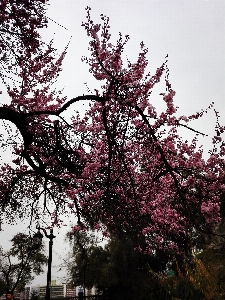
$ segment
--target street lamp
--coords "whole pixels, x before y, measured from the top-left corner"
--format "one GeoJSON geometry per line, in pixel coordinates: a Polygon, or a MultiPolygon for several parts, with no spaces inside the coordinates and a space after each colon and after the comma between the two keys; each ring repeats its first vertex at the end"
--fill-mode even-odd
{"type": "Polygon", "coordinates": [[[84,283],[83,291],[85,297],[85,293],[86,279],[86,271],[87,263],[85,259],[83,261],[83,285],[84,283]]]}
{"type": "Polygon", "coordinates": [[[34,249],[38,249],[40,246],[42,242],[43,234],[39,231],[41,230],[43,231],[45,235],[49,240],[49,252],[48,263],[47,280],[46,293],[45,300],[50,300],[50,294],[51,276],[51,272],[52,254],[52,250],[53,240],[56,236],[53,235],[53,230],[51,227],[50,232],[49,236],[44,228],[40,228],[40,226],[38,226],[37,229],[38,229],[37,233],[34,234],[33,239],[33,245],[34,249]]]}

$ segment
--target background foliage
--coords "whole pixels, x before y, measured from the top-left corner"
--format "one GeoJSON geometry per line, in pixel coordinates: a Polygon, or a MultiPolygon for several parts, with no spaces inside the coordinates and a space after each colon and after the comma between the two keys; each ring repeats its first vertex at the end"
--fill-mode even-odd
{"type": "Polygon", "coordinates": [[[44,253],[45,248],[42,244],[38,250],[35,250],[33,247],[32,240],[30,236],[22,233],[19,233],[13,237],[11,241],[12,245],[9,251],[4,251],[2,247],[0,249],[0,275],[2,286],[2,291],[10,290],[14,291],[16,289],[20,291],[24,290],[26,284],[30,283],[34,278],[34,274],[37,275],[41,274],[43,271],[43,267],[47,262],[47,258],[44,253]]]}

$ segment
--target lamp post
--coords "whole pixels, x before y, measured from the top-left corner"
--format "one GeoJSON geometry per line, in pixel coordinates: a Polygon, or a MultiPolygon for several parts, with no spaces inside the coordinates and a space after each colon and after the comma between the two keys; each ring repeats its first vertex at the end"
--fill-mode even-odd
{"type": "Polygon", "coordinates": [[[53,235],[53,230],[51,227],[50,232],[49,236],[44,228],[40,228],[40,226],[37,227],[38,231],[34,236],[33,239],[33,246],[36,250],[41,245],[43,236],[40,230],[42,230],[47,238],[49,239],[49,252],[48,263],[47,280],[46,293],[45,300],[50,300],[50,294],[51,276],[51,272],[52,254],[52,250],[53,240],[56,236],[53,235]]]}
{"type": "Polygon", "coordinates": [[[84,288],[83,286],[84,298],[85,296],[85,289],[86,281],[85,283],[86,275],[86,262],[84,259],[83,264],[83,276],[84,288]]]}

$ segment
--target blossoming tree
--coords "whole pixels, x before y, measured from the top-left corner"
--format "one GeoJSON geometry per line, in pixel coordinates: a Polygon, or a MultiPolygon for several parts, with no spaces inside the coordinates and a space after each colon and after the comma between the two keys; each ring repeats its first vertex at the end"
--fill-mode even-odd
{"type": "Polygon", "coordinates": [[[101,89],[94,94],[77,96],[70,100],[61,97],[51,87],[52,82],[58,77],[65,52],[57,59],[51,43],[46,46],[42,41],[37,29],[47,25],[44,13],[45,1],[5,0],[1,2],[1,66],[8,72],[0,71],[12,103],[0,107],[0,119],[9,121],[15,125],[22,140],[16,142],[13,150],[16,157],[12,162],[1,166],[0,188],[0,203],[2,214],[10,221],[12,212],[21,218],[28,216],[35,220],[43,217],[43,210],[52,217],[52,226],[60,223],[60,215],[72,212],[77,223],[73,230],[83,230],[89,227],[103,232],[103,234],[125,232],[134,238],[137,247],[150,253],[158,249],[175,253],[183,253],[193,247],[193,237],[198,233],[219,223],[220,197],[223,191],[224,167],[224,144],[220,135],[224,131],[224,127],[219,125],[219,117],[216,126],[216,134],[212,142],[212,149],[208,159],[203,159],[203,149],[197,147],[198,130],[187,125],[190,120],[201,118],[211,105],[206,110],[191,116],[178,116],[174,100],[175,93],[168,78],[167,60],[152,75],[146,72],[147,64],[147,48],[141,42],[137,63],[123,60],[123,51],[130,37],[120,35],[115,46],[110,43],[109,19],[101,14],[102,24],[94,24],[90,16],[90,8],[87,8],[87,21],[82,24],[90,39],[89,49],[91,54],[90,58],[83,57],[95,79],[102,82],[101,89]],[[166,105],[166,110],[158,113],[151,103],[151,93],[154,87],[161,80],[165,80],[165,92],[161,96],[166,105]],[[182,139],[177,132],[180,125],[195,132],[197,136],[190,142],[182,139]],[[77,103],[82,100],[89,101],[89,108],[82,119],[75,110],[77,103]],[[67,109],[74,110],[73,118],[66,120],[61,116],[67,109]],[[8,83],[4,74],[17,80],[13,83],[8,83]]]}

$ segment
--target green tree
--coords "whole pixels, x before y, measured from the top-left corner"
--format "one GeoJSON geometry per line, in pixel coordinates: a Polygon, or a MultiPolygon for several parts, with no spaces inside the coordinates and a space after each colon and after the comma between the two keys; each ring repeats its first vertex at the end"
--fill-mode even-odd
{"type": "Polygon", "coordinates": [[[2,296],[7,288],[6,285],[5,281],[1,278],[0,279],[0,296],[2,296]]]}
{"type": "Polygon", "coordinates": [[[90,268],[90,257],[91,253],[97,249],[100,251],[101,247],[97,247],[97,240],[95,236],[89,232],[83,232],[77,231],[72,234],[70,233],[67,234],[67,238],[71,241],[72,252],[71,256],[72,260],[67,265],[67,270],[68,268],[71,283],[73,286],[84,285],[87,287],[93,287],[93,280],[90,276],[90,272],[86,273],[87,268],[91,269],[90,268]]]}
{"type": "Polygon", "coordinates": [[[1,277],[5,284],[4,289],[13,291],[16,289],[19,291],[23,290],[26,284],[34,279],[34,274],[38,275],[43,272],[43,267],[47,262],[47,258],[44,253],[44,247],[42,244],[39,249],[35,250],[32,243],[30,236],[22,233],[18,233],[11,239],[12,245],[9,251],[4,251],[2,247],[0,247],[0,271],[1,277]]]}
{"type": "Polygon", "coordinates": [[[39,300],[40,298],[39,293],[38,295],[37,291],[32,291],[30,296],[30,300],[39,300]]]}
{"type": "MultiPolygon", "coordinates": [[[[91,244],[86,241],[85,248],[77,248],[77,238],[74,239],[73,258],[73,263],[68,264],[68,269],[72,285],[76,286],[79,285],[84,286],[87,288],[94,286],[105,293],[109,299],[113,299],[140,300],[149,299],[159,288],[160,283],[157,274],[161,272],[165,267],[169,258],[159,253],[154,254],[144,253],[134,250],[134,242],[125,235],[119,238],[114,235],[104,247],[96,244],[91,244]]],[[[165,289],[163,292],[163,297],[170,297],[165,289]]]]}

